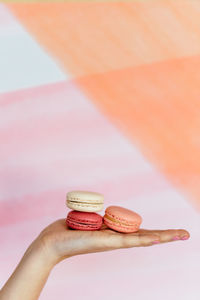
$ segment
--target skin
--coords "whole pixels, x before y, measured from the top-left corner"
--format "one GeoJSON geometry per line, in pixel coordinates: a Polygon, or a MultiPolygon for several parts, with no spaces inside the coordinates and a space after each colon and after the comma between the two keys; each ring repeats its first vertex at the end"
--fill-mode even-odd
{"type": "Polygon", "coordinates": [[[19,264],[0,292],[0,300],[37,300],[43,288],[53,267],[61,261],[72,256],[89,253],[107,251],[124,248],[139,247],[143,247],[180,240],[184,240],[189,238],[189,233],[185,230],[150,230],[140,229],[138,232],[129,234],[118,233],[109,229],[104,224],[100,231],[84,231],[72,230],[66,227],[65,219],[61,219],[51,224],[43,230],[28,248],[19,264]]]}

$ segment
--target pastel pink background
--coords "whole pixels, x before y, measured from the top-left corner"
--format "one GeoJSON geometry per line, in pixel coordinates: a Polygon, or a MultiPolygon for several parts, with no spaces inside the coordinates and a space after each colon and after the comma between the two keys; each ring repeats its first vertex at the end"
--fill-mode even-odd
{"type": "Polygon", "coordinates": [[[51,275],[40,298],[42,300],[67,299],[127,299],[198,300],[200,295],[199,281],[200,265],[200,221],[199,214],[184,195],[168,182],[166,178],[145,158],[137,147],[119,131],[107,116],[103,114],[79,88],[69,74],[61,69],[56,60],[47,53],[27,31],[6,6],[0,4],[0,138],[0,241],[1,245],[0,258],[0,281],[2,286],[13,270],[29,244],[46,225],[55,220],[66,216],[65,197],[67,191],[78,189],[97,191],[105,194],[105,206],[116,204],[135,210],[143,216],[143,227],[160,229],[171,228],[187,228],[192,235],[189,241],[172,243],[146,248],[132,249],[74,257],[56,266],[51,275]]]}

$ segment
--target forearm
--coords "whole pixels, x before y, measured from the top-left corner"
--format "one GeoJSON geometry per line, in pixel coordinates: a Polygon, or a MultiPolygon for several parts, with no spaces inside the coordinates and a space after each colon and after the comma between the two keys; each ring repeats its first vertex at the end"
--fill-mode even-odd
{"type": "Polygon", "coordinates": [[[46,255],[44,255],[43,251],[33,243],[26,252],[23,257],[19,264],[0,292],[0,300],[36,300],[39,296],[54,265],[49,259],[46,255]]]}

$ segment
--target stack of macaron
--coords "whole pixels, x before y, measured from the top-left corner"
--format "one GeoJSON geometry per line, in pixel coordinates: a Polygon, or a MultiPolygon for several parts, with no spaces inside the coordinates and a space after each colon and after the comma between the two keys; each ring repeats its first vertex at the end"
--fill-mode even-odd
{"type": "Polygon", "coordinates": [[[103,209],[104,201],[104,197],[102,194],[84,191],[72,191],[67,193],[67,197],[66,202],[68,208],[72,209],[68,214],[66,221],[68,227],[78,230],[82,230],[86,231],[97,230],[101,228],[103,221],[103,220],[102,216],[96,213],[97,212],[102,210],[103,209]]]}
{"type": "Polygon", "coordinates": [[[88,231],[95,230],[99,230],[103,223],[109,228],[118,232],[127,233],[132,233],[138,231],[141,224],[142,220],[141,216],[134,212],[128,209],[118,206],[110,206],[106,209],[104,217],[103,217],[95,212],[102,211],[104,202],[104,197],[102,194],[90,192],[82,191],[74,191],[67,193],[66,205],[72,210],[68,213],[66,221],[67,226],[73,229],[80,230],[88,231]]]}

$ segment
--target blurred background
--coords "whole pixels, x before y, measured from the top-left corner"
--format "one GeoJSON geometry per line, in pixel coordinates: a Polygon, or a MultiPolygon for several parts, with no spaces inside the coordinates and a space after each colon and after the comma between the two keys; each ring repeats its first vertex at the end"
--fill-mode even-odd
{"type": "Polygon", "coordinates": [[[58,218],[65,218],[68,211],[65,205],[66,192],[75,189],[95,191],[105,194],[105,207],[114,204],[124,206],[141,214],[143,218],[143,228],[155,229],[184,228],[190,231],[191,239],[185,242],[172,243],[146,248],[131,249],[73,257],[59,264],[53,271],[41,295],[40,300],[54,300],[69,297],[73,299],[128,299],[197,300],[200,296],[199,280],[200,264],[200,116],[200,34],[200,2],[195,0],[154,0],[144,1],[136,0],[132,2],[107,2],[21,3],[0,4],[0,215],[0,283],[2,287],[28,246],[44,227],[58,218]]]}

